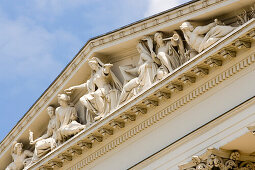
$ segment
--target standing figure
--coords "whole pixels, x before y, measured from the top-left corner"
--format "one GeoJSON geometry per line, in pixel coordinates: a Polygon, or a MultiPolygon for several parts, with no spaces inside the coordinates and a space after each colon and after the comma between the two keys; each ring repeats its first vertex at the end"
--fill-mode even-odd
{"type": "Polygon", "coordinates": [[[183,32],[185,39],[191,48],[195,49],[199,53],[210,46],[229,33],[235,29],[235,27],[234,27],[222,25],[219,24],[223,24],[215,18],[214,22],[204,26],[197,26],[195,29],[193,26],[190,22],[184,22],[180,27],[183,32]]]}
{"type": "MultiPolygon", "coordinates": [[[[148,88],[149,87],[154,83],[156,79],[157,69],[157,65],[152,58],[150,52],[145,45],[144,42],[140,41],[137,45],[137,49],[140,55],[140,58],[138,63],[138,67],[133,68],[129,68],[126,66],[121,66],[120,69],[126,82],[121,93],[120,98],[119,104],[123,103],[123,102],[128,100],[143,90],[148,88]],[[129,78],[133,76],[131,75],[135,76],[133,78],[129,78]]],[[[150,37],[145,37],[145,40],[150,41],[150,37]]]]}
{"type": "Polygon", "coordinates": [[[156,43],[156,47],[155,52],[153,51],[151,51],[153,59],[160,67],[158,71],[158,78],[161,79],[163,75],[164,75],[171,72],[177,68],[182,64],[181,60],[183,60],[181,58],[184,54],[184,49],[182,41],[180,41],[181,43],[182,44],[178,43],[180,37],[176,31],[174,34],[174,36],[169,38],[163,39],[163,33],[161,32],[156,32],[154,36],[154,39],[156,43]],[[175,46],[177,49],[177,50],[174,48],[175,46]]]}
{"type": "Polygon", "coordinates": [[[21,143],[19,143],[15,141],[13,144],[11,153],[13,161],[13,162],[9,164],[5,170],[22,170],[24,167],[25,166],[30,163],[31,159],[32,158],[28,158],[33,156],[33,153],[31,151],[27,150],[23,150],[22,147],[23,149],[23,144],[21,143]]]}
{"type": "Polygon", "coordinates": [[[34,162],[55,148],[56,146],[57,131],[56,124],[55,108],[51,106],[48,106],[47,111],[50,118],[50,119],[48,124],[47,133],[40,137],[35,140],[33,140],[33,132],[30,131],[29,137],[30,145],[35,144],[35,148],[32,160],[32,162],[34,162]]]}
{"type": "Polygon", "coordinates": [[[122,84],[110,69],[113,65],[111,64],[105,64],[101,62],[98,58],[94,57],[87,62],[92,70],[91,73],[91,77],[84,83],[80,85],[74,86],[71,87],[65,90],[66,93],[71,93],[75,90],[84,88],[88,91],[85,95],[80,98],[81,103],[87,108],[87,116],[86,114],[87,123],[91,124],[94,120],[98,120],[104,117],[113,109],[117,106],[120,93],[122,89],[122,84]]]}
{"type": "Polygon", "coordinates": [[[76,134],[85,129],[85,125],[83,125],[77,122],[77,113],[75,108],[69,105],[69,103],[70,97],[65,94],[58,94],[58,102],[60,105],[60,106],[56,108],[56,118],[57,136],[57,140],[58,144],[65,141],[66,140],[71,136],[76,134]]]}

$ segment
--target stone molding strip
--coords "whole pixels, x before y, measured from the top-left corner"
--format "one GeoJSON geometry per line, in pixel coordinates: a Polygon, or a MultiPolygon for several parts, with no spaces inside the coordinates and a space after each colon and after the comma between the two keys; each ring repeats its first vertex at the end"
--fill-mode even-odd
{"type": "Polygon", "coordinates": [[[255,63],[255,53],[254,53],[226,70],[219,74],[191,92],[174,102],[170,105],[162,110],[141,123],[128,131],[122,135],[105,145],[95,152],[87,156],[86,158],[72,166],[73,167],[68,168],[68,170],[76,170],[82,168],[113,149],[144,130],[153,125],[168,115],[177,110],[186,104],[195,99],[214,87],[215,87],[224,81],[228,79],[237,73],[255,63]]]}

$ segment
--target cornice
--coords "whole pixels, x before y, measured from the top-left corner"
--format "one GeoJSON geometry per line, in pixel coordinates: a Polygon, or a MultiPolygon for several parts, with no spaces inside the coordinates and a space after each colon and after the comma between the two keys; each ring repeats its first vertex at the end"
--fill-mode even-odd
{"type": "MultiPolygon", "coordinates": [[[[200,74],[196,74],[199,72],[194,72],[195,68],[201,68],[208,69],[209,73],[213,70],[217,70],[221,64],[224,69],[224,64],[235,57],[242,59],[242,60],[228,68],[208,81],[177,100],[173,101],[170,105],[141,123],[120,136],[114,139],[89,155],[72,168],[83,166],[90,163],[114,148],[118,146],[126,141],[162,119],[171,113],[187,104],[191,101],[215,87],[239,72],[254,64],[255,60],[255,53],[251,54],[246,57],[239,54],[241,48],[248,49],[242,43],[243,41],[251,43],[254,37],[250,37],[250,32],[255,28],[255,20],[251,20],[239,28],[238,28],[230,35],[216,43],[208,49],[201,53],[171,74],[155,84],[149,89],[138,95],[130,101],[125,103],[115,110],[104,119],[94,124],[66,142],[56,149],[49,153],[30,168],[38,168],[48,164],[48,162],[57,158],[62,154],[73,148],[77,148],[78,142],[85,140],[91,142],[91,136],[98,136],[98,130],[106,127],[113,126],[112,122],[119,122],[124,119],[122,115],[129,114],[139,117],[139,114],[145,114],[147,109],[153,104],[154,96],[160,93],[169,93],[169,89],[173,92],[176,88],[177,93],[179,89],[174,86],[176,82],[186,88],[185,83],[189,84],[188,89],[192,88],[192,84],[197,82],[193,82],[187,77],[198,78],[200,74]],[[227,52],[233,52],[237,55],[231,55],[227,52]],[[222,61],[218,65],[216,61],[222,61]]],[[[163,94],[161,98],[165,98],[163,94]]],[[[168,99],[170,103],[172,99],[168,99]]],[[[95,144],[99,146],[99,143],[95,144]]]]}
{"type": "Polygon", "coordinates": [[[102,47],[107,48],[111,44],[125,39],[128,37],[132,38],[138,34],[149,34],[148,30],[152,30],[165,23],[178,21],[182,18],[186,17],[192,13],[206,9],[212,6],[215,6],[221,3],[228,2],[237,1],[235,0],[199,0],[201,1],[194,0],[175,8],[166,11],[148,18],[117,30],[89,40],[73,59],[59,75],[54,81],[44,92],[34,104],[12,130],[4,139],[0,144],[0,152],[2,152],[8,147],[10,142],[18,138],[20,133],[22,133],[23,129],[35,118],[56,95],[61,89],[61,87],[78,69],[82,65],[87,61],[96,50],[97,48],[102,47]]]}

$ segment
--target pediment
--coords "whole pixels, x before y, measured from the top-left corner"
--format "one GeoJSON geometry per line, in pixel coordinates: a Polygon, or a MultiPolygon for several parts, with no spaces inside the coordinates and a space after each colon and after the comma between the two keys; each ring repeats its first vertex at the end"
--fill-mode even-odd
{"type": "MultiPolygon", "coordinates": [[[[120,66],[131,65],[133,68],[138,67],[141,52],[137,51],[137,45],[141,40],[146,43],[147,52],[149,47],[148,42],[144,40],[145,35],[153,38],[154,34],[159,31],[163,32],[165,38],[173,37],[176,29],[180,39],[184,42],[185,51],[192,49],[185,38],[183,33],[180,29],[180,25],[185,21],[191,21],[194,26],[203,26],[214,22],[215,17],[221,19],[225,24],[233,27],[233,29],[211,45],[178,66],[164,75],[151,83],[150,87],[143,89],[128,100],[110,109],[102,118],[97,121],[88,123],[86,108],[81,102],[80,98],[89,92],[88,88],[76,90],[70,95],[71,101],[77,111],[80,124],[87,125],[84,130],[74,134],[74,137],[69,137],[67,141],[61,142],[57,148],[49,153],[30,167],[35,168],[44,167],[49,168],[61,166],[59,155],[68,154],[65,159],[69,160],[68,155],[77,155],[81,154],[81,150],[88,147],[91,143],[96,143],[95,150],[100,148],[102,140],[110,141],[109,140],[115,128],[120,129],[124,127],[126,121],[131,122],[135,120],[139,115],[143,115],[151,108],[157,107],[161,99],[170,100],[171,93],[176,93],[186,87],[192,90],[191,85],[204,79],[200,75],[204,76],[210,73],[239,55],[240,50],[250,54],[249,49],[254,46],[253,42],[255,35],[254,31],[255,25],[254,19],[250,18],[250,20],[242,24],[237,25],[238,17],[238,12],[241,13],[243,8],[250,12],[251,1],[247,0],[238,1],[228,0],[210,0],[206,1],[194,1],[137,22],[90,40],[84,46],[50,86],[35,103],[20,121],[2,142],[0,146],[0,159],[7,163],[0,165],[0,169],[6,167],[11,161],[11,146],[8,144],[16,140],[24,144],[27,149],[34,150],[33,146],[30,146],[28,138],[30,130],[36,133],[34,137],[39,137],[47,131],[47,127],[49,120],[47,113],[47,107],[50,105],[55,107],[59,107],[58,94],[65,94],[65,90],[73,86],[88,82],[92,76],[92,69],[89,63],[93,58],[98,58],[101,63],[100,67],[108,68],[107,63],[113,64],[110,70],[102,72],[106,75],[116,76],[119,82],[125,87],[127,79],[120,70],[120,66]],[[237,10],[237,14],[232,13],[233,10],[237,10]]],[[[249,65],[254,62],[254,55],[249,54],[250,59],[246,59],[249,65]]],[[[174,110],[191,100],[187,98],[183,103],[179,103],[174,110]]],[[[159,64],[153,63],[158,69],[162,65],[163,61],[159,64]]],[[[174,45],[174,49],[179,53],[179,47],[174,45]]],[[[116,80],[106,78],[106,81],[111,81],[116,83],[116,80]]],[[[156,43],[154,39],[153,46],[156,51],[156,43]]],[[[91,110],[99,108],[93,105],[91,110]]],[[[96,87],[92,92],[94,92],[100,87],[96,87]]],[[[119,90],[120,94],[124,90],[119,90]]],[[[102,103],[96,103],[98,106],[102,103]]],[[[97,81],[93,79],[92,82],[97,81]]]]}

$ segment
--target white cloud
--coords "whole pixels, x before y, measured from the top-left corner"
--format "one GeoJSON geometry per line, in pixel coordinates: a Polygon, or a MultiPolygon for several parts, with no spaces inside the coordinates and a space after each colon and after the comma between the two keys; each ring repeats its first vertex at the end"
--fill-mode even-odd
{"type": "Polygon", "coordinates": [[[65,12],[68,12],[65,10],[73,9],[77,7],[82,6],[94,1],[98,1],[96,0],[28,0],[30,7],[31,7],[40,12],[45,14],[56,15],[60,15],[65,12]]]}
{"type": "Polygon", "coordinates": [[[189,0],[149,0],[148,4],[148,8],[146,12],[145,13],[145,17],[147,17],[163,11],[177,6],[189,0]]]}
{"type": "Polygon", "coordinates": [[[12,81],[16,80],[17,82],[21,79],[25,80],[34,79],[40,81],[45,81],[53,80],[56,76],[66,64],[74,55],[76,53],[72,51],[77,49],[81,44],[80,40],[71,34],[63,30],[58,29],[51,32],[45,28],[33,22],[34,21],[27,17],[8,18],[0,8],[0,28],[0,56],[1,60],[0,65],[0,72],[5,74],[0,74],[0,81],[12,81]],[[64,56],[55,56],[55,54],[59,54],[64,56]],[[60,48],[63,46],[62,51],[60,48]],[[59,51],[61,51],[67,52],[65,53],[59,51]],[[72,54],[73,56],[67,56],[72,54]],[[57,59],[61,58],[61,60],[57,59]]]}
{"type": "Polygon", "coordinates": [[[37,61],[44,61],[47,57],[48,62],[57,62],[50,59],[48,52],[51,47],[47,44],[51,42],[54,37],[48,32],[42,28],[35,25],[28,20],[24,18],[20,18],[16,20],[11,20],[7,18],[0,18],[0,25],[1,29],[0,34],[1,39],[0,40],[0,52],[1,58],[6,62],[1,64],[0,70],[4,70],[12,74],[8,76],[11,76],[13,73],[26,75],[28,74],[37,72],[37,71],[42,63],[37,61]]]}

